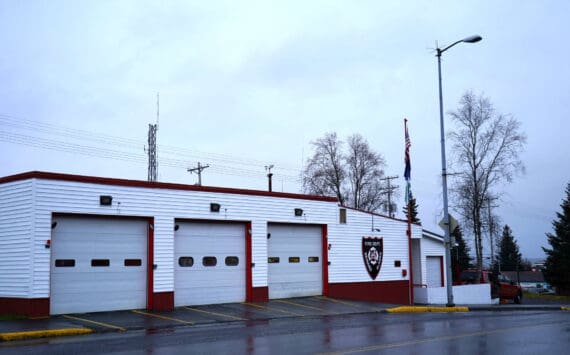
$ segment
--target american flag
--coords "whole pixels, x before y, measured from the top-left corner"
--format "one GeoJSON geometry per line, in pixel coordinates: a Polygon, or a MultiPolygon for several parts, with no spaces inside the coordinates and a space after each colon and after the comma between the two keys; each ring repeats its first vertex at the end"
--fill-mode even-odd
{"type": "Polygon", "coordinates": [[[406,187],[405,200],[406,204],[409,203],[410,198],[411,194],[411,187],[410,183],[411,177],[411,166],[409,150],[411,146],[411,143],[408,131],[407,123],[408,119],[404,118],[405,132],[405,168],[404,175],[406,182],[406,187]]]}

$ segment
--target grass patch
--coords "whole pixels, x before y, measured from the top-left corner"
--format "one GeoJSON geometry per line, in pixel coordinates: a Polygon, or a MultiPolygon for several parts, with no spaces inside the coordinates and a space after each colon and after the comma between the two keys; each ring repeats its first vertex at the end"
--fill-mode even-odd
{"type": "Polygon", "coordinates": [[[524,292],[523,297],[525,298],[534,299],[551,300],[567,302],[570,302],[570,296],[554,295],[544,294],[540,294],[532,292],[524,292]]]}
{"type": "Polygon", "coordinates": [[[5,321],[16,320],[27,319],[27,317],[21,315],[7,314],[2,314],[4,315],[0,315],[0,321],[5,321]]]}

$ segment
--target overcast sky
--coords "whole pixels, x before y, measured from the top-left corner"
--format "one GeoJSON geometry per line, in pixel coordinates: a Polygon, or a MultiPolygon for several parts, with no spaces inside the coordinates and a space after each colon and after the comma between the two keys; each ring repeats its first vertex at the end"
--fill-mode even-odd
{"type": "MultiPolygon", "coordinates": [[[[569,1],[182,1],[0,1],[0,124],[1,176],[33,170],[147,180],[145,151],[148,124],[157,121],[156,94],[160,91],[159,152],[159,181],[195,184],[197,177],[185,171],[199,161],[210,166],[203,174],[203,185],[266,189],[264,165],[275,164],[275,191],[301,192],[297,180],[303,162],[311,152],[310,142],[333,130],[343,137],[360,132],[387,161],[387,174],[401,176],[396,183],[403,187],[403,118],[408,117],[411,140],[412,190],[420,206],[420,216],[425,228],[441,234],[437,222],[442,218],[440,141],[437,85],[436,40],[441,47],[475,33],[485,38],[477,44],[460,44],[443,55],[444,110],[454,110],[466,89],[487,95],[499,113],[510,114],[520,121],[529,141],[522,156],[528,172],[503,188],[506,193],[495,212],[510,226],[525,258],[543,257],[542,249],[570,177],[570,88],[569,1]]],[[[445,128],[454,128],[448,116],[445,128]]],[[[403,197],[398,198],[400,217],[403,197]]],[[[490,253],[488,241],[483,254],[490,253]]]]}

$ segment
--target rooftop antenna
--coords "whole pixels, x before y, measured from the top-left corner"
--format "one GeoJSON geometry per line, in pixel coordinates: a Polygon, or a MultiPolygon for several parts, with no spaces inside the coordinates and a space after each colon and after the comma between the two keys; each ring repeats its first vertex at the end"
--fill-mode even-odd
{"type": "Polygon", "coordinates": [[[157,182],[158,168],[157,150],[156,143],[156,136],[158,128],[159,116],[159,94],[157,91],[157,115],[155,124],[149,124],[148,137],[148,182],[157,182]]]}

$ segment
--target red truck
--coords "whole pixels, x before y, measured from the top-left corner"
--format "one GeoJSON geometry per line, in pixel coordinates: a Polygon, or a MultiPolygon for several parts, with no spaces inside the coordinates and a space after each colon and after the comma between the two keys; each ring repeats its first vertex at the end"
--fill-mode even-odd
{"type": "Polygon", "coordinates": [[[492,282],[493,278],[493,272],[487,270],[483,270],[481,276],[477,277],[477,270],[464,270],[461,274],[461,280],[462,284],[487,283],[491,283],[492,290],[492,294],[496,294],[496,288],[498,288],[498,295],[501,300],[513,300],[515,304],[520,304],[522,301],[522,290],[521,286],[517,284],[506,276],[499,273],[496,282],[492,282]]]}

